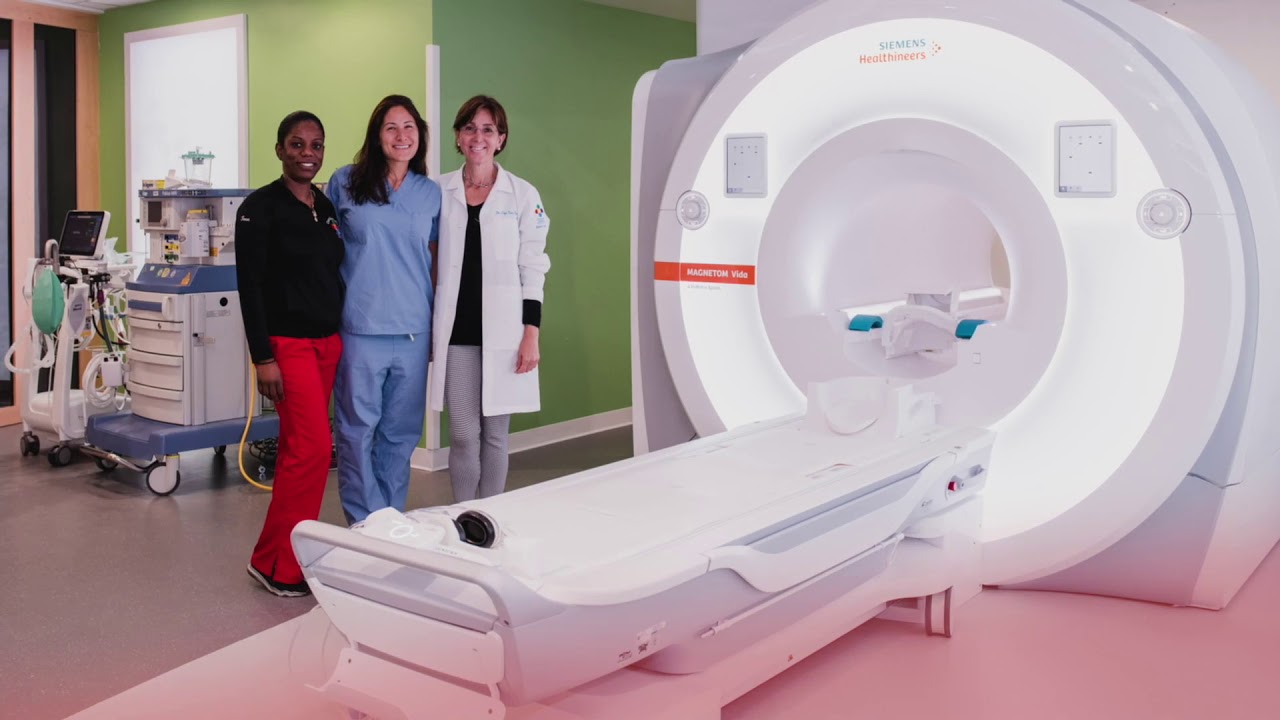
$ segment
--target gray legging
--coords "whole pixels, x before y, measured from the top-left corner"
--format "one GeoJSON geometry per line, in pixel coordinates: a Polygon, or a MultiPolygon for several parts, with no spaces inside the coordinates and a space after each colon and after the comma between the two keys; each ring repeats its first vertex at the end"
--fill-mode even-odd
{"type": "Polygon", "coordinates": [[[445,384],[445,393],[449,415],[450,432],[449,469],[455,503],[497,495],[504,492],[508,468],[508,438],[510,415],[482,417],[482,360],[480,347],[450,345],[448,349],[445,384]]]}

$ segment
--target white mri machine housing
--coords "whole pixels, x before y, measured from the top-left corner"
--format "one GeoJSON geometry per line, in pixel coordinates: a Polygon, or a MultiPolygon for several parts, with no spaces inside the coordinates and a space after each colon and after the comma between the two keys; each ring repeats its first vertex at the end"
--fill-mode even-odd
{"type": "MultiPolygon", "coordinates": [[[[959,348],[954,368],[915,383],[940,395],[940,420],[998,430],[984,501],[984,583],[1081,591],[1216,608],[1226,604],[1280,536],[1280,387],[1277,383],[1280,117],[1254,81],[1221,51],[1190,31],[1126,0],[850,1],[817,3],[751,45],[665,65],[638,87],[634,153],[633,404],[637,453],[802,409],[806,383],[861,371],[843,358],[833,315],[931,289],[972,290],[996,283],[972,262],[986,262],[993,228],[1009,260],[1006,315],[959,348]],[[766,162],[762,198],[728,193],[725,166],[739,136],[757,137],[766,162]],[[756,278],[755,284],[709,284],[686,268],[729,265],[756,278]],[[1168,188],[1165,198],[1190,206],[1183,231],[1173,205],[1153,213],[1173,227],[1146,232],[1154,205],[1143,200],[1168,188]],[[705,197],[705,224],[691,230],[680,223],[681,196],[691,191],[705,197]],[[1070,140],[1096,131],[1109,145],[1095,157],[1068,152],[1070,140]],[[1081,168],[1098,173],[1100,193],[1062,191],[1081,168]]],[[[887,373],[918,377],[917,368],[902,363],[887,373]]]]}
{"type": "Polygon", "coordinates": [[[317,632],[294,642],[295,669],[308,685],[351,707],[382,717],[498,717],[533,702],[568,708],[565,694],[597,701],[597,711],[553,717],[659,717],[651,705],[624,699],[611,678],[704,677],[714,696],[705,716],[903,598],[919,598],[928,628],[935,598],[964,602],[984,583],[1088,591],[1220,608],[1240,586],[1280,534],[1280,483],[1276,359],[1277,253],[1279,226],[1277,111],[1225,57],[1188,31],[1123,0],[825,1],[809,7],[749,46],[665,65],[641,79],[635,94],[633,224],[635,458],[463,505],[377,514],[353,530],[304,521],[293,533],[295,550],[319,602],[317,632]]]}

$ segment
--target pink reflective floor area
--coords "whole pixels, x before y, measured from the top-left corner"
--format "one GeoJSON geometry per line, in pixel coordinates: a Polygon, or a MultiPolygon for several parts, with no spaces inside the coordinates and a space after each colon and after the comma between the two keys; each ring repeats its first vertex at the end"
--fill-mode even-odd
{"type": "MultiPolygon", "coordinates": [[[[1105,598],[1032,592],[986,591],[956,612],[952,638],[926,637],[919,626],[875,619],[723,709],[724,720],[903,718],[1010,720],[1250,719],[1280,719],[1280,615],[1273,610],[1280,598],[1280,553],[1273,553],[1229,609],[1219,612],[1174,608],[1105,598]]],[[[177,718],[346,719],[346,713],[301,690],[288,675],[288,646],[300,617],[208,655],[77,714],[73,720],[177,718]]],[[[644,709],[620,708],[601,717],[648,718],[644,709]]],[[[663,716],[665,720],[705,720],[705,716],[690,718],[663,716]]],[[[562,719],[561,714],[534,714],[530,717],[562,719]]]]}
{"type": "Polygon", "coordinates": [[[1280,552],[1274,550],[1228,609],[1218,612],[1076,595],[1004,591],[986,591],[956,612],[951,639],[928,637],[911,625],[874,621],[839,640],[791,670],[724,709],[725,720],[760,720],[770,718],[945,718],[949,720],[1098,719],[1257,719],[1280,718],[1280,552]]]}

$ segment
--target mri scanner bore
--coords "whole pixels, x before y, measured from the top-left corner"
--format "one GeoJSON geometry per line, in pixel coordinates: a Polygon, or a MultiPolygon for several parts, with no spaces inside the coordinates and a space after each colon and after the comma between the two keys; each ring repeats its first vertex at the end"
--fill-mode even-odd
{"type": "Polygon", "coordinates": [[[633,105],[633,406],[636,458],[488,499],[407,513],[383,512],[352,529],[305,522],[294,531],[295,548],[320,605],[294,649],[301,680],[349,708],[387,716],[514,717],[541,702],[574,717],[620,717],[656,686],[709,692],[715,702],[679,717],[703,718],[869,618],[907,616],[947,635],[951,608],[990,585],[1081,591],[1216,608],[1228,602],[1280,535],[1280,387],[1275,373],[1280,329],[1280,114],[1243,72],[1200,37],[1126,0],[824,0],[744,47],[666,64],[638,82],[633,105]],[[884,45],[917,49],[883,56],[884,45]]]}

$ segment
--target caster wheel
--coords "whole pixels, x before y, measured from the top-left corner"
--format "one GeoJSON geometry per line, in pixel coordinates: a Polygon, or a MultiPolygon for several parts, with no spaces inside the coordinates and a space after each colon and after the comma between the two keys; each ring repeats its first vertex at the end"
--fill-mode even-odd
{"type": "Polygon", "coordinates": [[[63,445],[61,446],[56,446],[49,451],[48,456],[49,463],[55,467],[63,467],[69,465],[72,460],[72,449],[68,446],[63,445]]]}
{"type": "Polygon", "coordinates": [[[95,462],[102,472],[110,472],[118,467],[118,463],[108,459],[98,457],[100,458],[95,458],[95,462]]]}
{"type": "Polygon", "coordinates": [[[23,457],[30,456],[38,456],[40,453],[40,442],[38,437],[33,435],[25,435],[20,438],[20,444],[21,454],[23,457]]]}
{"type": "Polygon", "coordinates": [[[148,489],[153,493],[160,496],[166,496],[174,492],[180,484],[181,479],[181,475],[180,471],[173,474],[172,479],[164,466],[157,466],[146,472],[145,478],[148,489]]]}
{"type": "Polygon", "coordinates": [[[227,446],[221,445],[214,448],[214,452],[216,456],[225,456],[227,450],[227,446]]]}

